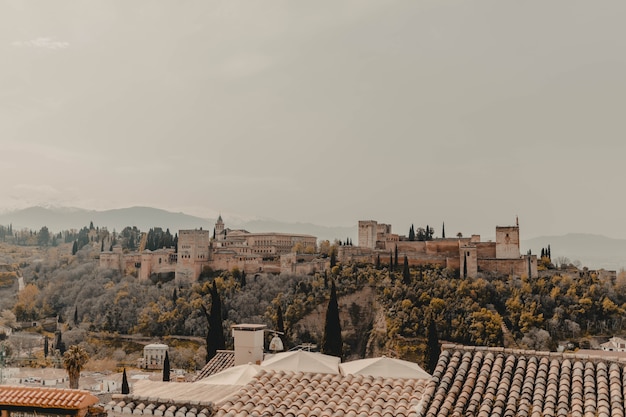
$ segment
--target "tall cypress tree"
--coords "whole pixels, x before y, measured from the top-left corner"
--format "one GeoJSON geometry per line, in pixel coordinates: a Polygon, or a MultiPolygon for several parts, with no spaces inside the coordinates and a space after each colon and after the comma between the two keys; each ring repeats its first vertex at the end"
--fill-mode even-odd
{"type": "Polygon", "coordinates": [[[442,238],[446,239],[445,238],[445,222],[443,222],[442,225],[442,238]]]}
{"type": "Polygon", "coordinates": [[[277,331],[284,333],[285,333],[284,322],[284,320],[281,305],[279,304],[277,308],[277,324],[276,322],[277,331]]]}
{"type": "Polygon", "coordinates": [[[330,266],[331,270],[335,265],[336,267],[336,255],[334,247],[331,251],[330,258],[330,266]]]}
{"type": "MultiPolygon", "coordinates": [[[[129,385],[126,372],[126,370],[124,367],[123,371],[122,380],[121,393],[125,395],[130,393],[129,385]]],[[[169,357],[168,360],[169,362],[169,357]]]]}
{"type": "Polygon", "coordinates": [[[408,239],[409,241],[413,241],[415,240],[415,236],[414,225],[412,224],[409,231],[408,239]]]}
{"type": "Polygon", "coordinates": [[[49,339],[47,335],[44,338],[44,357],[47,358],[49,353],[49,339]]]}
{"type": "Polygon", "coordinates": [[[167,382],[171,381],[170,380],[170,364],[168,351],[166,351],[166,352],[163,365],[163,374],[162,381],[167,382]]]}
{"type": "Polygon", "coordinates": [[[425,355],[427,370],[432,375],[436,367],[441,352],[438,338],[436,322],[435,323],[434,315],[431,314],[427,334],[427,343],[425,355]]]}
{"type": "Polygon", "coordinates": [[[321,353],[342,358],[342,350],[343,346],[339,313],[337,295],[334,281],[331,282],[331,292],[326,314],[324,330],[321,346],[321,353]]]}
{"type": "Polygon", "coordinates": [[[408,258],[405,254],[404,258],[403,273],[403,282],[405,285],[409,285],[411,283],[411,279],[408,261],[408,258]]]}
{"type": "Polygon", "coordinates": [[[210,312],[207,312],[206,308],[202,305],[203,310],[207,319],[209,326],[206,339],[207,349],[206,361],[208,362],[216,355],[217,351],[225,348],[225,339],[223,329],[221,306],[221,300],[216,286],[216,282],[214,280],[211,292],[211,297],[212,301],[211,305],[210,312]]]}

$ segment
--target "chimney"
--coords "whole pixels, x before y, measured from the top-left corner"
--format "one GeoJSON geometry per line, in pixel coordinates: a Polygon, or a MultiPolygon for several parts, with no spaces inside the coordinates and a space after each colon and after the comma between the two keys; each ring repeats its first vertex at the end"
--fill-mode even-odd
{"type": "Polygon", "coordinates": [[[234,339],[234,349],[235,353],[234,362],[235,366],[251,363],[258,364],[263,360],[264,346],[264,331],[267,326],[262,324],[239,324],[231,326],[232,331],[232,335],[234,339]]]}

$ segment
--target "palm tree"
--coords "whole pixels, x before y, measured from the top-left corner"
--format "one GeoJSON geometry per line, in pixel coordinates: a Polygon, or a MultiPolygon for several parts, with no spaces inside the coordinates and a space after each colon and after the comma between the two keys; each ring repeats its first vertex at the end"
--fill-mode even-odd
{"type": "Polygon", "coordinates": [[[78,389],[79,385],[80,372],[89,359],[87,352],[80,346],[76,345],[72,345],[63,355],[63,363],[64,367],[68,373],[69,379],[69,389],[78,389]]]}

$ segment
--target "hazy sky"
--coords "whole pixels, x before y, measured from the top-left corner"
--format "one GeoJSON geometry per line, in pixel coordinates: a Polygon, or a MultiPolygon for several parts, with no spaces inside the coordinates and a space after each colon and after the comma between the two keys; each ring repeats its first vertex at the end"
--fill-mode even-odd
{"type": "Polygon", "coordinates": [[[364,218],[392,224],[395,232],[406,233],[411,224],[435,226],[437,236],[445,220],[447,234],[493,234],[494,225],[512,225],[519,214],[523,238],[572,232],[587,232],[626,238],[623,160],[626,155],[626,1],[366,1],[221,1],[199,0],[163,1],[2,1],[0,8],[0,132],[2,156],[0,167],[0,209],[46,204],[104,209],[146,205],[205,217],[224,216],[267,217],[281,220],[348,226],[364,218]]]}

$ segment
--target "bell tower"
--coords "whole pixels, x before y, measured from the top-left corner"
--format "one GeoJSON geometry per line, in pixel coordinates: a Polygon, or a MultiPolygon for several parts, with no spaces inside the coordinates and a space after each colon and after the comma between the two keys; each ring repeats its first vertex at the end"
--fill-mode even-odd
{"type": "Polygon", "coordinates": [[[225,226],[224,228],[224,223],[220,214],[215,224],[215,239],[218,240],[224,240],[224,232],[225,226]]]}

